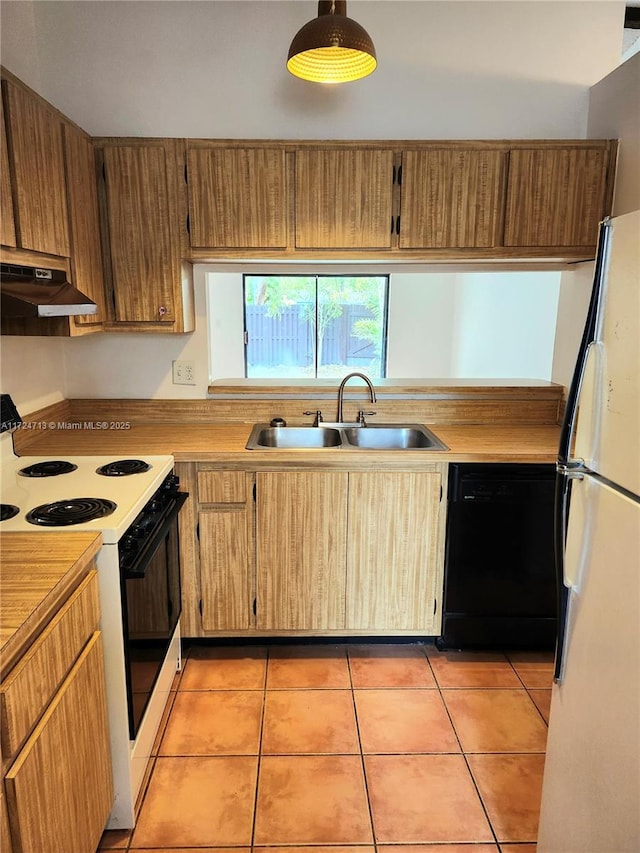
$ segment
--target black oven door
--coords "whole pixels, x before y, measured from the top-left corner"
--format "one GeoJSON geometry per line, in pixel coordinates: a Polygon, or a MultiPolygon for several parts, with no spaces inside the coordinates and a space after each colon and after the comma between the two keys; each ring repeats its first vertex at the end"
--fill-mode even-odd
{"type": "Polygon", "coordinates": [[[125,659],[127,683],[130,738],[134,740],[155,686],[181,613],[181,596],[178,528],[178,513],[189,494],[176,493],[157,529],[146,543],[134,565],[123,571],[121,576],[125,659]]]}

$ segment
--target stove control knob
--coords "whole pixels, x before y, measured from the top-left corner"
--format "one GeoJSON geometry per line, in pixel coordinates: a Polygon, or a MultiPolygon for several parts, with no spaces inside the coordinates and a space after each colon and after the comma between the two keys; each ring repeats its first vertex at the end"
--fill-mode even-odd
{"type": "Polygon", "coordinates": [[[122,546],[124,550],[131,550],[137,547],[138,541],[135,535],[129,532],[122,540],[122,546]]]}

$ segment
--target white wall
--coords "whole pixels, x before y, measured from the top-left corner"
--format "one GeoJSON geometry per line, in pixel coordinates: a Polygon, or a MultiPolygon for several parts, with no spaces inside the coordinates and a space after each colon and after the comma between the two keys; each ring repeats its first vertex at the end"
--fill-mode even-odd
{"type": "Polygon", "coordinates": [[[527,378],[550,379],[551,373],[560,276],[558,273],[523,273],[505,274],[488,273],[459,275],[456,282],[455,333],[453,344],[453,376],[483,378],[527,378]]]}
{"type": "MultiPolygon", "coordinates": [[[[396,273],[391,273],[389,289],[387,376],[393,378],[519,378],[550,379],[560,277],[558,272],[461,274],[449,273],[396,273]]],[[[210,367],[212,379],[240,378],[244,375],[242,331],[243,327],[241,272],[210,273],[207,282],[211,349],[210,367]]]]}
{"type": "Polygon", "coordinates": [[[1,350],[0,373],[0,387],[3,393],[10,394],[21,415],[25,415],[66,398],[66,382],[65,339],[57,337],[52,338],[1,336],[0,341],[1,350]]]}
{"type": "Polygon", "coordinates": [[[376,45],[380,66],[370,78],[340,87],[323,87],[293,78],[285,69],[287,49],[295,32],[317,14],[316,0],[229,0],[222,2],[75,0],[3,3],[2,63],[18,74],[22,64],[26,12],[20,7],[33,5],[34,35],[38,48],[41,93],[93,135],[313,138],[435,138],[584,137],[588,89],[620,62],[625,2],[609,0],[579,6],[574,2],[410,0],[350,0],[348,12],[368,30],[376,45]]]}
{"type": "Polygon", "coordinates": [[[456,276],[452,274],[400,274],[391,275],[389,291],[387,374],[389,378],[404,378],[447,377],[452,376],[452,329],[454,325],[454,310],[456,291],[456,276]]]}

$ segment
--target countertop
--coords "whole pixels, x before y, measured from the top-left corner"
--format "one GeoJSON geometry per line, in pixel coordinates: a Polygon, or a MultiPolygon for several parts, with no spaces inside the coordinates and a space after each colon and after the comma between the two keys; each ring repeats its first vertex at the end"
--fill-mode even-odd
{"type": "Polygon", "coordinates": [[[54,534],[34,531],[27,533],[4,533],[0,540],[1,569],[0,574],[0,653],[3,675],[9,671],[88,572],[101,545],[101,536],[94,533],[58,532],[54,534]]]}
{"type": "Polygon", "coordinates": [[[172,454],[177,462],[215,462],[250,468],[259,468],[276,464],[322,464],[355,467],[376,464],[409,466],[426,462],[556,462],[560,429],[559,425],[516,425],[512,426],[479,424],[471,425],[425,424],[451,449],[447,451],[372,451],[337,449],[309,450],[246,450],[246,444],[253,425],[240,423],[178,423],[133,424],[128,428],[97,428],[95,424],[84,424],[78,429],[41,428],[24,455],[87,455],[94,454],[117,455],[172,454]]]}

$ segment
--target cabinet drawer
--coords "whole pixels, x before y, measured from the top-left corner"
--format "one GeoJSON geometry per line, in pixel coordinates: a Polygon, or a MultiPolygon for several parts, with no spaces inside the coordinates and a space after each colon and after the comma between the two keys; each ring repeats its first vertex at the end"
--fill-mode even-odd
{"type": "Polygon", "coordinates": [[[29,650],[0,685],[0,729],[2,750],[5,759],[14,755],[31,731],[54,694],[72,667],[89,638],[98,627],[99,611],[97,572],[93,570],[34,642],[29,650]]]}
{"type": "Polygon", "coordinates": [[[247,499],[247,476],[245,472],[239,471],[211,471],[198,471],[198,499],[200,503],[244,503],[247,499]]]}
{"type": "Polygon", "coordinates": [[[104,666],[101,634],[95,631],[6,776],[5,787],[13,837],[21,853],[93,853],[96,849],[113,802],[113,791],[105,694],[104,666]]]}

